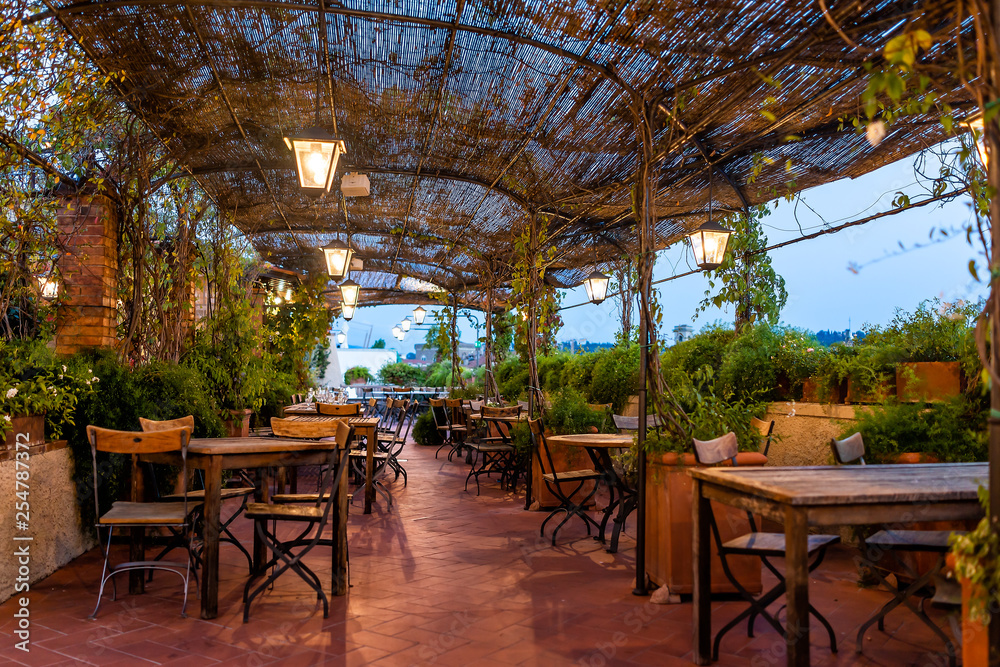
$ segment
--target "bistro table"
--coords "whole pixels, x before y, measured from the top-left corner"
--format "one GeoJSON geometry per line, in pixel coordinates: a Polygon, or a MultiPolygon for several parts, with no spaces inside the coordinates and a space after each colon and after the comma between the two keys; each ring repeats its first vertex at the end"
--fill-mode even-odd
{"type": "Polygon", "coordinates": [[[962,520],[979,518],[982,514],[977,493],[979,486],[988,484],[988,463],[795,467],[695,468],[688,472],[694,478],[693,536],[694,588],[694,659],[697,664],[709,664],[711,659],[710,550],[710,499],[747,510],[784,524],[786,545],[786,624],[787,664],[806,667],[810,664],[807,536],[810,527],[821,526],[885,524],[900,526],[920,521],[962,520]]]}
{"type": "MultiPolygon", "coordinates": [[[[207,620],[218,616],[219,544],[222,470],[253,468],[258,469],[258,484],[255,495],[258,502],[267,502],[269,494],[268,467],[324,464],[329,458],[329,450],[337,448],[334,440],[305,440],[263,437],[233,438],[196,438],[189,441],[187,462],[189,467],[204,470],[205,492],[202,514],[204,520],[201,583],[201,617],[207,620]]],[[[347,591],[347,485],[342,483],[339,488],[338,498],[330,524],[337,527],[337,546],[333,550],[333,590],[335,595],[345,595],[347,591]]],[[[143,461],[181,466],[181,460],[179,451],[142,455],[143,461]]],[[[266,560],[266,548],[255,530],[253,555],[255,572],[266,560]]],[[[141,477],[140,482],[133,485],[133,501],[142,498],[141,477]]],[[[141,547],[141,537],[133,533],[132,549],[135,554],[141,547]]],[[[135,592],[142,592],[141,576],[137,584],[135,592]]]]}
{"type": "Polygon", "coordinates": [[[586,449],[596,469],[604,478],[610,492],[609,504],[604,511],[604,515],[600,528],[600,534],[595,538],[605,543],[605,531],[608,520],[617,507],[611,543],[607,553],[616,553],[620,534],[628,515],[635,509],[638,497],[635,489],[628,486],[623,478],[615,471],[610,450],[631,447],[634,441],[632,434],[614,434],[586,433],[584,434],[554,435],[545,437],[548,443],[567,446],[582,447],[586,449]],[[618,498],[614,498],[617,490],[618,498]]]}
{"type": "MultiPolygon", "coordinates": [[[[364,514],[371,514],[375,493],[373,476],[374,456],[377,443],[376,435],[379,418],[375,417],[349,417],[349,424],[354,427],[356,436],[365,436],[367,441],[364,504],[364,514]]],[[[283,413],[286,419],[309,421],[335,421],[344,419],[344,416],[330,415],[320,415],[315,403],[303,403],[285,407],[283,413]]]]}

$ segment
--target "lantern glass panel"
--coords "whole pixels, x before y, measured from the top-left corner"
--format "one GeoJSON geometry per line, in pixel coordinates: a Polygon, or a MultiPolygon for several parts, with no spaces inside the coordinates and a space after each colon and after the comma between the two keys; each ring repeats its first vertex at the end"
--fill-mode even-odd
{"type": "Polygon", "coordinates": [[[354,317],[355,307],[344,304],[342,307],[342,316],[344,319],[349,321],[354,317]]]}
{"type": "Polygon", "coordinates": [[[599,304],[606,299],[609,280],[607,276],[595,270],[584,282],[584,284],[589,300],[595,304],[599,304]]]}
{"type": "Polygon", "coordinates": [[[300,187],[311,189],[321,189],[329,191],[328,183],[332,183],[332,173],[334,169],[334,158],[337,151],[337,141],[320,141],[309,139],[293,139],[292,143],[299,175],[300,187]]]}
{"type": "Polygon", "coordinates": [[[345,306],[356,307],[359,298],[360,286],[352,280],[348,280],[341,284],[340,288],[342,300],[345,306]]]}
{"type": "Polygon", "coordinates": [[[413,317],[414,321],[418,326],[423,324],[426,313],[426,311],[423,307],[419,306],[413,310],[413,317]]]}

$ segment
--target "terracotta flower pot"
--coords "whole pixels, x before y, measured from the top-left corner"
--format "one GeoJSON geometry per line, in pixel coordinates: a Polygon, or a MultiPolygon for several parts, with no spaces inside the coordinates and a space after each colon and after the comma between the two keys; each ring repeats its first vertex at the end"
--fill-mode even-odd
{"type": "Polygon", "coordinates": [[[230,418],[225,420],[228,437],[249,437],[249,427],[252,410],[247,409],[243,410],[229,410],[230,418]]]}
{"type": "MultiPolygon", "coordinates": [[[[680,455],[672,453],[649,457],[646,481],[647,514],[646,519],[646,568],[649,578],[659,586],[666,585],[672,594],[690,594],[693,590],[693,570],[692,551],[693,527],[692,523],[693,481],[686,471],[697,465],[693,453],[680,455]]],[[[712,501],[712,508],[723,540],[732,539],[749,531],[749,523],[745,511],[712,501]]],[[[759,593],[761,589],[761,559],[751,556],[729,557],[729,563],[735,576],[751,593],[759,593]]],[[[712,583],[712,593],[732,593],[736,591],[725,575],[713,540],[710,539],[712,583]]],[[[739,466],[762,465],[767,459],[758,453],[740,453],[737,458],[739,466]]]]}
{"type": "Polygon", "coordinates": [[[847,381],[842,382],[831,389],[830,395],[826,397],[826,401],[823,402],[820,389],[821,383],[818,378],[807,378],[803,383],[803,393],[802,402],[809,402],[820,403],[825,402],[835,404],[839,404],[844,402],[847,392],[847,381]]]}
{"type": "Polygon", "coordinates": [[[33,414],[13,416],[10,424],[11,429],[7,431],[5,439],[5,448],[11,450],[16,449],[17,442],[30,446],[45,444],[45,434],[44,430],[45,422],[44,414],[33,414]]]}
{"type": "MultiPolygon", "coordinates": [[[[977,620],[972,619],[970,615],[970,603],[974,593],[974,585],[967,579],[959,579],[962,590],[962,616],[961,627],[962,661],[964,665],[969,666],[987,665],[989,652],[988,627],[977,620]]],[[[947,556],[947,567],[953,569],[955,565],[955,557],[950,552],[947,556]]]]}

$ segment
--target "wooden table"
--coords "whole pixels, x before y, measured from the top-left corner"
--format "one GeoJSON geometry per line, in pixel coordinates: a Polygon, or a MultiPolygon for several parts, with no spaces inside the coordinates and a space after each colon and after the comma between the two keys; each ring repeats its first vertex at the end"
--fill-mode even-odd
{"type": "MultiPolygon", "coordinates": [[[[253,437],[249,438],[208,438],[191,440],[188,449],[188,467],[204,470],[205,492],[203,511],[203,540],[201,583],[201,618],[206,619],[216,618],[218,613],[219,545],[222,470],[258,468],[258,487],[255,495],[258,502],[267,502],[269,492],[267,471],[269,467],[324,464],[329,458],[329,450],[337,448],[333,440],[302,440],[275,438],[253,437]]],[[[335,595],[344,595],[347,591],[347,551],[346,547],[347,485],[341,480],[338,497],[330,524],[337,527],[337,546],[333,551],[333,590],[335,595]]],[[[180,466],[181,461],[179,452],[143,455],[142,460],[180,466]]],[[[266,548],[254,530],[254,546],[253,555],[255,568],[266,562],[266,548]]],[[[140,496],[142,488],[135,484],[133,491],[136,500],[140,496]]],[[[141,549],[141,543],[133,539],[133,551],[141,549]]]]}
{"type": "Polygon", "coordinates": [[[805,666],[810,665],[807,533],[810,527],[822,526],[886,524],[900,526],[925,521],[978,519],[983,513],[977,496],[978,486],[988,484],[988,463],[961,464],[879,465],[830,467],[696,468],[689,471],[694,480],[694,659],[697,664],[708,664],[711,658],[710,553],[710,499],[748,510],[784,524],[786,544],[787,665],[805,666]]]}
{"type": "MultiPolygon", "coordinates": [[[[377,427],[380,419],[376,417],[349,417],[349,424],[354,427],[356,437],[365,436],[367,441],[364,504],[364,514],[370,514],[375,497],[373,474],[374,455],[377,444],[377,427]]],[[[314,421],[334,421],[343,420],[344,416],[318,414],[316,404],[310,403],[304,403],[286,407],[283,413],[287,419],[300,419],[314,421]]]]}
{"type": "Polygon", "coordinates": [[[611,494],[608,505],[604,511],[604,515],[597,538],[603,543],[605,539],[605,531],[607,522],[617,507],[618,512],[615,518],[611,544],[607,550],[610,554],[616,552],[620,533],[629,514],[635,509],[637,501],[636,490],[628,486],[619,474],[615,471],[611,457],[611,450],[631,447],[634,441],[634,436],[630,434],[615,434],[586,433],[576,434],[547,436],[546,441],[551,444],[585,448],[597,471],[602,474],[611,494]],[[616,490],[619,497],[615,499],[616,490]]]}

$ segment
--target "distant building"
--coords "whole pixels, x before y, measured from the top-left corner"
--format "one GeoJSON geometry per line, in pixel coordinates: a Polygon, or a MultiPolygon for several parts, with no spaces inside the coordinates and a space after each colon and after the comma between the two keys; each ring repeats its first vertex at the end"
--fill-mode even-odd
{"type": "Polygon", "coordinates": [[[600,349],[610,348],[614,347],[614,343],[596,343],[585,340],[571,339],[571,340],[559,343],[558,349],[561,351],[568,351],[572,353],[588,353],[596,351],[600,349]]]}
{"type": "Polygon", "coordinates": [[[851,339],[851,333],[850,329],[846,329],[842,331],[821,330],[817,332],[816,335],[817,340],[824,346],[829,346],[835,343],[845,343],[851,339]]]}
{"type": "Polygon", "coordinates": [[[683,342],[691,338],[694,334],[694,330],[691,325],[684,324],[675,326],[672,330],[674,337],[674,343],[675,345],[683,342]]]}

